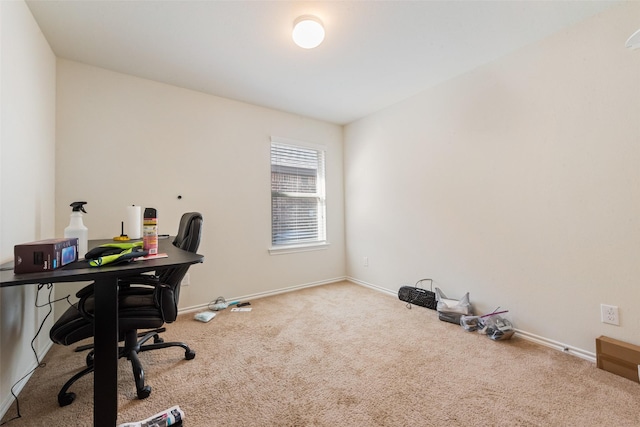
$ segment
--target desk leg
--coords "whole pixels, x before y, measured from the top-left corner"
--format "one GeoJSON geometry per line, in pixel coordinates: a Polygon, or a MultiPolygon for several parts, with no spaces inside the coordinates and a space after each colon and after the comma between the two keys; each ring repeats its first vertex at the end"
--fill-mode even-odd
{"type": "Polygon", "coordinates": [[[117,419],[118,394],[117,389],[118,345],[118,278],[106,278],[95,282],[94,288],[95,300],[94,347],[95,351],[94,360],[94,426],[107,426],[112,427],[116,425],[117,419]]]}

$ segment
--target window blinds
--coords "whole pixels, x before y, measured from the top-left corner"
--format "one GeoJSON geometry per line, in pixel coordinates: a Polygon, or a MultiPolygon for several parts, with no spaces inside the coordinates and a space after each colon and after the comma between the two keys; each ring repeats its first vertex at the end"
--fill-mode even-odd
{"type": "Polygon", "coordinates": [[[272,244],[276,246],[325,241],[325,150],[292,145],[272,141],[271,150],[272,225],[272,244]]]}

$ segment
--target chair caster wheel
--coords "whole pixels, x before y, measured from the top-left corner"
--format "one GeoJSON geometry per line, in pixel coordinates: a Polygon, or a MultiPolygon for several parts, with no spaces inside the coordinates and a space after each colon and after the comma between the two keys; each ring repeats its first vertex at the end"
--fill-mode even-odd
{"type": "Polygon", "coordinates": [[[87,367],[89,367],[93,366],[94,362],[94,355],[91,351],[91,353],[87,354],[86,359],[86,363],[87,367]]]}
{"type": "Polygon", "coordinates": [[[141,389],[142,390],[137,390],[137,395],[139,399],[144,399],[148,397],[151,393],[151,388],[150,386],[146,386],[141,389]]]}
{"type": "Polygon", "coordinates": [[[60,407],[62,407],[70,405],[74,400],[76,396],[76,394],[72,392],[68,393],[66,393],[62,395],[58,395],[58,402],[60,407]]]}
{"type": "Polygon", "coordinates": [[[186,352],[185,350],[185,358],[186,360],[190,360],[194,359],[196,355],[195,351],[191,350],[187,350],[186,352]]]}
{"type": "Polygon", "coordinates": [[[164,339],[156,335],[154,338],[154,343],[163,343],[164,341],[164,339]]]}

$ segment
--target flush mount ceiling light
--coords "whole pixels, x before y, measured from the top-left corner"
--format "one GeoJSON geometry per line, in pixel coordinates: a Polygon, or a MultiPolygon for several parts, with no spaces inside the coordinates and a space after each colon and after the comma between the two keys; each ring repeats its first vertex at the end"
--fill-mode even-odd
{"type": "Polygon", "coordinates": [[[294,27],[292,33],[292,37],[295,43],[299,46],[306,49],[311,49],[316,47],[321,44],[324,39],[325,33],[322,23],[319,19],[314,16],[306,15],[300,17],[294,21],[294,27]]]}
{"type": "Polygon", "coordinates": [[[639,49],[640,47],[640,29],[630,36],[626,43],[626,47],[632,49],[639,49]]]}

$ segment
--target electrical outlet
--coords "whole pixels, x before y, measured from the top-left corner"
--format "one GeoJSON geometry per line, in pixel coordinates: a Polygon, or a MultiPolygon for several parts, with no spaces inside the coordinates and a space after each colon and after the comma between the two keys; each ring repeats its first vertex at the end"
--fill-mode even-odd
{"type": "Polygon", "coordinates": [[[190,285],[190,278],[189,273],[186,273],[181,282],[181,286],[186,286],[190,285]]]}
{"type": "Polygon", "coordinates": [[[368,267],[369,265],[369,260],[367,256],[366,255],[363,259],[363,263],[364,267],[368,267]]]}
{"type": "Polygon", "coordinates": [[[619,325],[619,314],[618,307],[616,306],[601,304],[601,322],[614,325],[619,325]]]}

